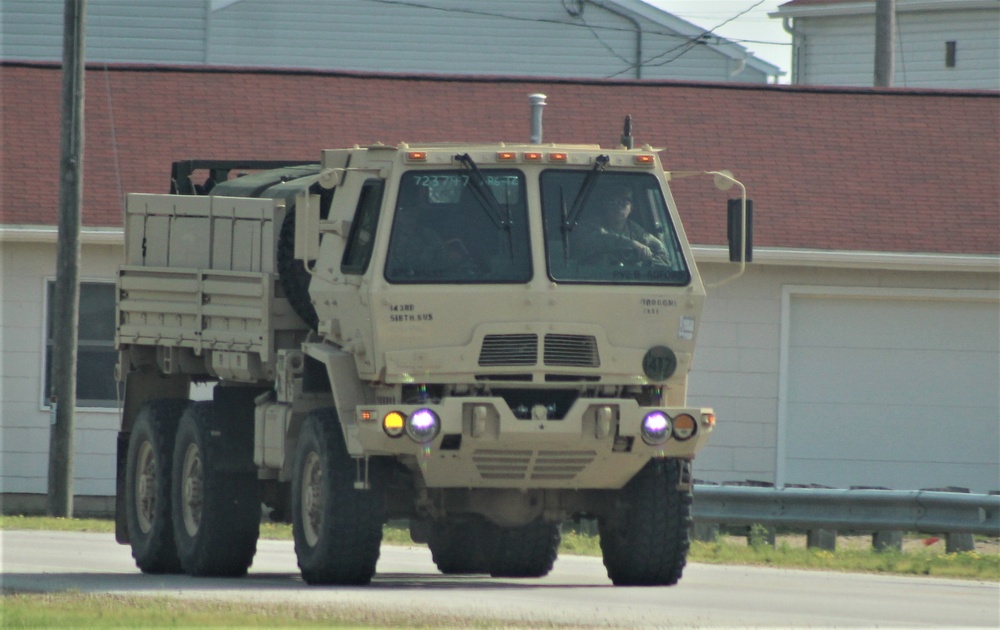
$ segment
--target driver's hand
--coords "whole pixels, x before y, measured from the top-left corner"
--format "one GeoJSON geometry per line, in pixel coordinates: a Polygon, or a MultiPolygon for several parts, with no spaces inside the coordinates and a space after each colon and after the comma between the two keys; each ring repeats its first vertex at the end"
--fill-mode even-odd
{"type": "Polygon", "coordinates": [[[637,241],[633,241],[633,247],[642,257],[646,259],[650,259],[653,257],[653,253],[650,247],[642,243],[637,241]]]}

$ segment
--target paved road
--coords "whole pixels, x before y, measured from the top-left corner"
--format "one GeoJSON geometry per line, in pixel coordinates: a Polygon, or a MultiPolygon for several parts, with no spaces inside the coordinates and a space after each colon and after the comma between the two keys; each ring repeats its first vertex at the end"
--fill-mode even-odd
{"type": "Polygon", "coordinates": [[[308,587],[299,578],[291,541],[261,541],[250,575],[236,580],[143,575],[134,567],[128,547],[115,544],[112,535],[51,532],[0,531],[0,579],[5,588],[45,591],[74,590],[93,592],[166,595],[187,598],[296,602],[328,606],[343,605],[383,608],[389,600],[397,608],[474,617],[527,626],[550,622],[600,627],[735,626],[939,627],[970,626],[1000,627],[1000,585],[995,583],[690,564],[680,585],[670,588],[616,588],[610,585],[600,559],[568,556],[559,559],[551,575],[539,580],[495,579],[483,576],[455,578],[438,574],[426,549],[384,546],[375,579],[369,587],[308,587]]]}

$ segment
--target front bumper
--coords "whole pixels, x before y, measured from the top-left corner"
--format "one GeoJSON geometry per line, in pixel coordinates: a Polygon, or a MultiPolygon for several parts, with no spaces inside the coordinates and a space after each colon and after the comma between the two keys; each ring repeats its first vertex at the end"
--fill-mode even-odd
{"type": "Polygon", "coordinates": [[[503,399],[496,397],[448,398],[440,402],[421,405],[370,405],[358,407],[353,422],[345,423],[351,454],[396,456],[420,474],[427,488],[513,488],[610,489],[620,488],[652,458],[663,457],[690,459],[704,446],[714,427],[714,415],[711,409],[643,407],[633,400],[611,399],[577,399],[562,418],[549,418],[543,409],[534,409],[529,419],[515,417],[503,399]],[[391,438],[383,428],[383,419],[392,411],[407,417],[422,409],[431,410],[440,419],[440,431],[429,442],[421,443],[404,434],[391,438]],[[672,436],[662,444],[648,445],[641,435],[641,422],[652,411],[661,411],[673,420],[685,413],[694,419],[695,432],[685,441],[672,436]]]}

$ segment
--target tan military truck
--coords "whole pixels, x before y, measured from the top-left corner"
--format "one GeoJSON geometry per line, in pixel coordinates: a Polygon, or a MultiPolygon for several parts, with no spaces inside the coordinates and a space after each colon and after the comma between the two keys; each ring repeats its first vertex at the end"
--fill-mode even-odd
{"type": "MultiPolygon", "coordinates": [[[[117,541],[129,544],[142,572],[241,576],[252,563],[263,509],[275,520],[291,522],[300,574],[309,584],[364,584],[373,578],[385,521],[408,519],[413,539],[428,544],[438,569],[447,574],[486,573],[499,577],[543,577],[554,565],[563,521],[596,518],[607,574],[616,585],[673,584],[681,577],[689,544],[692,460],[713,431],[713,411],[687,405],[686,389],[705,292],[656,150],[534,143],[382,145],[323,151],[319,164],[242,161],[191,161],[174,163],[170,194],[129,194],[126,217],[126,259],[118,275],[117,339],[124,399],[118,444],[117,541]],[[209,400],[190,400],[200,388],[209,400]]],[[[736,259],[748,254],[738,220],[736,259]]]]}

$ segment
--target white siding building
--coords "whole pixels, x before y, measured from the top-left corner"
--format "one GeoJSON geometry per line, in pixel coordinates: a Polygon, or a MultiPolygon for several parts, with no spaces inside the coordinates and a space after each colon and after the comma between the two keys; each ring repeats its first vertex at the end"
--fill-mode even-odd
{"type": "MultiPolygon", "coordinates": [[[[1000,3],[995,0],[896,0],[896,31],[894,35],[894,86],[911,88],[1000,90],[1000,3]]],[[[793,0],[782,5],[770,17],[782,19],[793,37],[792,84],[843,86],[872,86],[874,81],[875,1],[813,0],[793,0]]]]}
{"type": "MultiPolygon", "coordinates": [[[[89,62],[294,68],[347,71],[432,74],[688,80],[751,83],[776,83],[781,71],[736,43],[705,36],[703,29],[637,0],[281,0],[177,0],[167,3],[140,0],[89,0],[87,7],[87,58],[89,62]]],[[[54,61],[61,60],[63,0],[0,0],[0,57],[7,60],[54,61]]]]}

